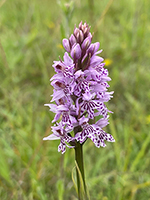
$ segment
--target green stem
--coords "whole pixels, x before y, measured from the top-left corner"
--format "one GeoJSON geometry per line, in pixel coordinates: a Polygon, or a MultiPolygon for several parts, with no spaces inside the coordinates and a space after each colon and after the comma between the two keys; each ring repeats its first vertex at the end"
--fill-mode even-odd
{"type": "Polygon", "coordinates": [[[78,197],[79,200],[87,200],[86,184],[85,181],[84,169],[83,158],[83,151],[82,147],[83,145],[78,142],[76,143],[75,152],[75,158],[77,166],[76,167],[77,181],[78,197]]]}

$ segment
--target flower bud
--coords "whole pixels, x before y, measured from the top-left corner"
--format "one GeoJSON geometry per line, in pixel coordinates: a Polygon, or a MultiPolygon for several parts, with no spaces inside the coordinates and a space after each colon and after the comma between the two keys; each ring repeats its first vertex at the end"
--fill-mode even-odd
{"type": "Polygon", "coordinates": [[[89,46],[91,43],[91,37],[87,37],[83,42],[81,46],[82,50],[86,50],[89,46]]]}
{"type": "Polygon", "coordinates": [[[90,45],[87,51],[88,55],[90,52],[91,56],[98,50],[100,45],[99,42],[97,42],[95,43],[90,45]]]}
{"type": "Polygon", "coordinates": [[[86,24],[88,23],[84,23],[82,26],[81,30],[83,31],[84,37],[85,38],[89,36],[90,27],[86,24]]]}
{"type": "Polygon", "coordinates": [[[74,60],[75,61],[81,58],[81,49],[79,44],[77,43],[78,44],[74,45],[71,51],[71,56],[74,60]]]}
{"type": "Polygon", "coordinates": [[[69,40],[67,39],[63,39],[62,43],[63,41],[63,45],[66,51],[70,53],[71,49],[70,48],[69,40]]]}
{"type": "Polygon", "coordinates": [[[83,33],[80,29],[77,35],[77,41],[80,45],[81,44],[84,38],[84,37],[83,33]]]}
{"type": "Polygon", "coordinates": [[[77,28],[75,28],[74,31],[74,35],[76,38],[78,43],[81,44],[84,38],[84,34],[83,34],[82,30],[81,30],[77,28]]]}
{"type": "Polygon", "coordinates": [[[77,28],[75,28],[74,31],[74,35],[77,39],[77,35],[80,30],[77,28]]]}
{"type": "Polygon", "coordinates": [[[79,29],[82,30],[82,20],[79,24],[79,29]]]}
{"type": "Polygon", "coordinates": [[[72,33],[69,39],[69,40],[71,47],[72,49],[72,47],[76,42],[77,44],[77,42],[75,37],[72,33]]]}

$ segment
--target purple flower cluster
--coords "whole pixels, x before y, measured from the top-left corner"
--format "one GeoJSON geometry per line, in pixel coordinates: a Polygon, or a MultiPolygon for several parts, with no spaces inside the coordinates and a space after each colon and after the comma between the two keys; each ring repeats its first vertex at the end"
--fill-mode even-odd
{"type": "Polygon", "coordinates": [[[63,60],[58,61],[54,61],[53,67],[54,67],[56,73],[51,79],[51,84],[54,88],[53,93],[53,97],[51,101],[55,101],[56,104],[46,104],[44,105],[49,106],[50,110],[56,114],[52,122],[56,122],[52,129],[53,134],[52,134],[42,140],[53,140],[60,139],[60,144],[58,147],[58,151],[65,152],[67,145],[70,149],[76,146],[76,142],[84,143],[89,137],[92,140],[96,147],[105,147],[106,145],[104,141],[114,142],[115,141],[113,137],[102,129],[104,127],[108,124],[109,111],[103,102],[109,101],[112,96],[113,92],[108,92],[107,89],[109,86],[107,82],[111,80],[108,76],[108,71],[104,67],[103,58],[98,56],[102,50],[98,51],[100,45],[99,42],[91,43],[92,39],[92,35],[90,32],[90,27],[85,23],[80,22],[79,27],[74,29],[73,33],[69,39],[63,39],[63,45],[66,51],[64,55],[63,60]],[[95,116],[102,116],[96,123],[95,121],[95,116]]]}

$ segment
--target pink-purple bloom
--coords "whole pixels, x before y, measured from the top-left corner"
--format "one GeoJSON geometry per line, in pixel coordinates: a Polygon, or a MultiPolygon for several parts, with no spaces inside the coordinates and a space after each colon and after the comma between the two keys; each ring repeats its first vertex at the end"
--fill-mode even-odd
{"type": "Polygon", "coordinates": [[[92,140],[96,147],[106,147],[105,141],[114,142],[114,138],[109,134],[102,129],[108,124],[109,111],[104,103],[109,101],[112,96],[113,92],[107,92],[109,85],[110,84],[106,83],[112,79],[108,77],[108,71],[104,67],[103,58],[97,55],[103,50],[98,50],[100,45],[99,42],[92,43],[92,35],[90,32],[90,27],[85,23],[80,22],[79,27],[75,27],[73,34],[71,35],[69,39],[63,39],[63,45],[66,51],[64,55],[63,60],[58,61],[54,61],[53,67],[54,67],[56,73],[51,79],[51,84],[54,88],[51,102],[55,102],[57,104],[46,104],[55,115],[53,122],[56,125],[52,126],[52,134],[44,138],[44,140],[53,140],[60,139],[60,144],[57,150],[63,153],[66,151],[66,146],[70,148],[74,148],[79,141],[82,145],[89,137],[92,140]],[[96,116],[100,116],[98,121],[96,123],[96,116]]]}

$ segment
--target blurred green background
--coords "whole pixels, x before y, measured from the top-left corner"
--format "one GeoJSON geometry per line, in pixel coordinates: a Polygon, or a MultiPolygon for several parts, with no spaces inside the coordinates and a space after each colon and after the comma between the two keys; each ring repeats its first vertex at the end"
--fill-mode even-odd
{"type": "Polygon", "coordinates": [[[99,41],[103,50],[101,55],[104,57],[111,79],[109,91],[115,91],[113,99],[106,105],[115,113],[110,115],[110,122],[107,131],[113,135],[116,141],[115,143],[108,143],[106,148],[97,149],[90,140],[84,146],[84,156],[86,180],[91,200],[150,200],[150,194],[150,77],[150,0],[78,0],[74,1],[36,0],[31,1],[27,0],[22,1],[18,0],[0,0],[0,199],[5,200],[77,200],[77,195],[72,180],[72,176],[75,176],[74,149],[68,149],[64,155],[57,152],[59,141],[42,141],[43,137],[49,135],[51,130],[50,128],[53,115],[43,103],[49,103],[52,90],[49,80],[54,73],[52,66],[53,60],[57,60],[65,54],[61,42],[64,37],[68,37],[72,33],[75,24],[78,25],[81,20],[91,25],[91,32],[94,32],[93,42],[99,41]]]}

